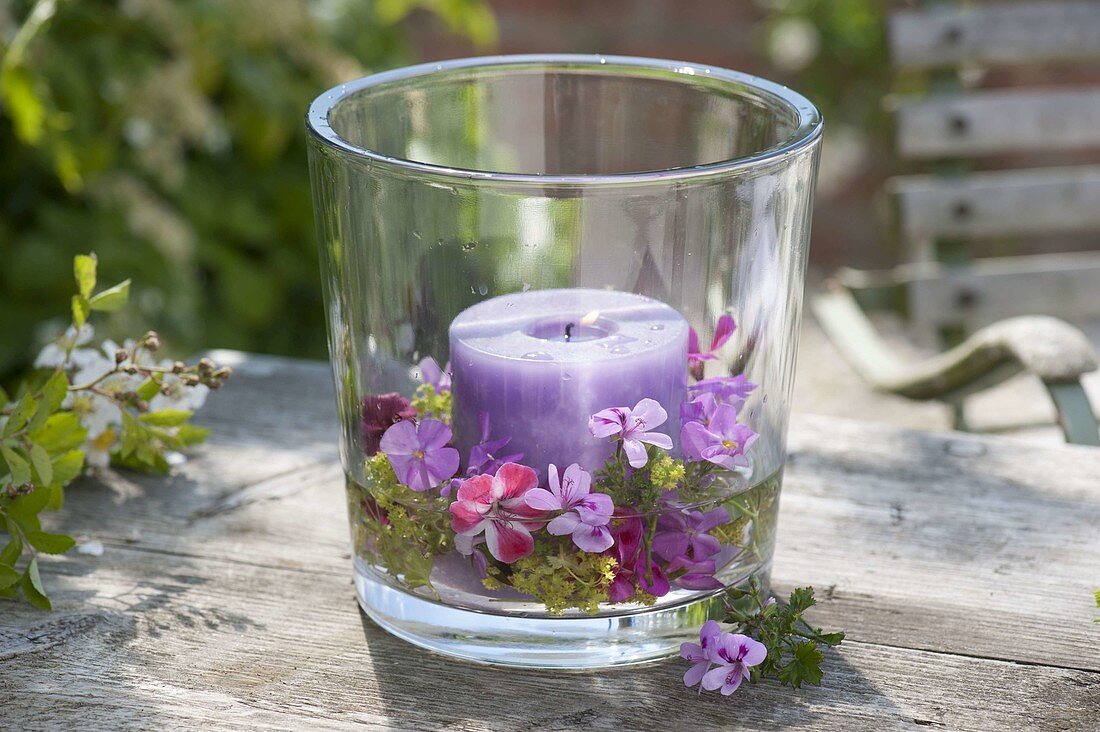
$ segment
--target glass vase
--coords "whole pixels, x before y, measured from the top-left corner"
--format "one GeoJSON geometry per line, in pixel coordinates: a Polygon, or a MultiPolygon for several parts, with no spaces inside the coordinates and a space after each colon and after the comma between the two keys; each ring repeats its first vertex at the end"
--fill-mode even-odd
{"type": "Polygon", "coordinates": [[[374,75],[328,90],[308,110],[311,170],[353,546],[354,579],[360,606],[381,627],[417,645],[467,659],[518,666],[582,668],[642,662],[678,652],[730,586],[768,579],[773,551],[821,125],[814,105],[785,87],[729,70],[661,60],[582,56],[503,56],[424,65],[374,75]]]}

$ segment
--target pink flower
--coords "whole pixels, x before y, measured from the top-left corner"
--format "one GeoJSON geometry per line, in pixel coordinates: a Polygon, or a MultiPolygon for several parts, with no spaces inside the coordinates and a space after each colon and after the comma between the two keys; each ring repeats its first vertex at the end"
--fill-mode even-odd
{"type": "Polygon", "coordinates": [[[483,474],[464,480],[458,488],[456,501],[449,506],[452,517],[452,528],[459,536],[472,537],[484,532],[488,552],[499,561],[510,564],[533,552],[533,539],[529,530],[539,525],[529,521],[540,513],[526,505],[524,496],[527,492],[537,487],[538,479],[534,469],[514,463],[504,463],[494,475],[483,474]]]}
{"type": "Polygon", "coordinates": [[[614,508],[611,497],[602,493],[591,493],[592,476],[575,463],[566,468],[563,478],[559,478],[558,468],[551,463],[548,470],[550,491],[538,487],[527,492],[524,499],[529,507],[542,511],[564,511],[549,522],[547,529],[550,534],[557,536],[572,534],[573,541],[583,551],[596,553],[605,551],[613,545],[613,538],[607,526],[610,521],[614,508]]]}
{"type": "Polygon", "coordinates": [[[418,424],[408,421],[400,421],[390,427],[381,438],[379,446],[390,462],[399,481],[414,491],[421,492],[438,485],[453,476],[457,472],[460,460],[458,451],[454,448],[447,446],[452,436],[451,429],[441,422],[431,419],[425,419],[418,424]]]}
{"type": "Polygon", "coordinates": [[[741,634],[721,633],[708,650],[708,659],[716,663],[717,667],[706,672],[701,679],[702,688],[708,690],[721,689],[721,694],[727,696],[733,693],[743,681],[750,677],[750,668],[763,662],[767,656],[767,648],[761,643],[747,636],[741,634]]]}
{"type": "Polygon", "coordinates": [[[644,525],[642,519],[636,515],[627,515],[612,530],[615,541],[613,549],[618,565],[615,571],[615,576],[608,589],[610,602],[622,602],[631,598],[639,588],[655,597],[662,597],[670,591],[670,586],[667,576],[655,561],[650,560],[647,573],[645,545],[643,541],[644,525]]]}
{"type": "Polygon", "coordinates": [[[718,404],[728,404],[739,410],[744,404],[748,396],[757,385],[749,381],[743,374],[724,377],[719,376],[701,380],[688,388],[689,396],[693,401],[703,394],[711,394],[718,404]]]}
{"type": "Polygon", "coordinates": [[[682,643],[680,651],[681,657],[691,662],[692,666],[685,673],[683,679],[685,686],[698,686],[700,694],[702,690],[701,682],[703,677],[713,664],[709,656],[712,647],[717,640],[721,632],[720,624],[713,620],[709,620],[704,623],[699,632],[700,643],[682,643]]]}
{"type": "Polygon", "coordinates": [[[408,400],[395,392],[383,394],[368,394],[362,398],[362,415],[361,428],[364,451],[369,455],[374,455],[379,449],[381,436],[395,423],[415,419],[418,413],[408,400]]]}
{"type": "Polygon", "coordinates": [[[647,398],[638,402],[633,409],[618,407],[603,410],[593,415],[589,421],[589,431],[596,439],[617,435],[621,436],[623,447],[630,465],[635,468],[644,467],[648,459],[644,442],[668,450],[672,449],[673,443],[669,436],[659,433],[646,431],[664,423],[667,418],[667,412],[657,401],[647,398]]]}
{"type": "Polygon", "coordinates": [[[704,362],[717,359],[715,352],[729,340],[736,328],[736,324],[733,318],[727,314],[723,314],[717,321],[714,334],[708,351],[701,351],[698,335],[694,328],[689,328],[688,362],[690,374],[697,380],[702,378],[704,362]]]}

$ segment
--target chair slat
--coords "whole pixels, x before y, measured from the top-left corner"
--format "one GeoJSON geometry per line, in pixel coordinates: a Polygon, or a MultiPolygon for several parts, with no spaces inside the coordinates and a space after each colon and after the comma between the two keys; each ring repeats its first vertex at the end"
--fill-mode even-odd
{"type": "Polygon", "coordinates": [[[894,65],[901,67],[928,68],[955,65],[966,60],[995,64],[1100,58],[1100,3],[1095,0],[1077,0],[1072,2],[1006,2],[956,7],[945,6],[895,12],[889,19],[889,39],[894,65]]]}
{"type": "Polygon", "coordinates": [[[1017,152],[1055,152],[1100,148],[1100,87],[1015,91],[982,91],[965,94],[938,94],[915,99],[903,99],[897,103],[898,143],[900,154],[907,158],[967,157],[1017,152]]]}
{"type": "Polygon", "coordinates": [[[983,237],[1100,230],[1100,166],[1093,165],[1016,171],[972,173],[956,179],[937,176],[907,176],[893,179],[887,188],[895,198],[902,235],[911,242],[941,237],[983,237]]]}

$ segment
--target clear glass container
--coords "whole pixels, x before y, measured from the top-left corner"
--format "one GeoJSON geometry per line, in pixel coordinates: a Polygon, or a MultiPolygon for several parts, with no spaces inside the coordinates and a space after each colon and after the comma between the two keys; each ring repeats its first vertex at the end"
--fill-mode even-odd
{"type": "Polygon", "coordinates": [[[785,87],[729,70],[661,60],[583,56],[503,56],[410,67],[346,83],[319,96],[308,112],[311,169],[353,542],[354,574],[359,602],[374,622],[417,645],[468,659],[507,665],[580,668],[640,662],[675,653],[703,621],[723,589],[755,577],[767,583],[773,548],[822,121],[813,104],[785,87]]]}

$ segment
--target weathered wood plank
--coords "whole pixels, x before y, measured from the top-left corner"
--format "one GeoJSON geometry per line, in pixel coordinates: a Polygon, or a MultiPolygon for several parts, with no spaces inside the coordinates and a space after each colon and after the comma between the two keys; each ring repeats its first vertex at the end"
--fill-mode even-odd
{"type": "Polygon", "coordinates": [[[129,618],[131,623],[3,661],[0,683],[6,726],[131,729],[169,725],[218,729],[289,728],[514,729],[656,729],[682,725],[702,728],[891,729],[937,726],[963,730],[1012,729],[1031,723],[1058,729],[1088,729],[1100,704],[1100,674],[851,642],[826,656],[827,686],[794,691],[769,683],[747,688],[732,699],[697,695],[680,685],[681,662],[595,674],[527,672],[479,667],[418,652],[360,617],[346,581],[335,588],[332,576],[269,568],[250,570],[210,559],[196,561],[120,548],[109,565],[86,574],[79,561],[54,563],[50,570],[66,584],[58,596],[61,606],[97,604],[104,616],[129,618]]]}
{"type": "Polygon", "coordinates": [[[903,67],[938,67],[955,65],[967,61],[995,64],[1029,63],[1093,58],[1100,57],[1100,11],[1093,0],[1079,0],[1070,2],[991,2],[962,6],[943,4],[931,7],[893,12],[889,18],[888,39],[894,64],[903,67]]]}
{"type": "Polygon", "coordinates": [[[0,692],[9,702],[0,713],[6,727],[147,728],[153,726],[292,728],[512,729],[636,729],[682,725],[888,730],[929,724],[961,729],[1044,727],[1088,729],[1100,711],[1100,671],[1090,599],[1100,547],[1100,451],[1059,446],[1041,447],[963,435],[937,435],[821,418],[795,419],[791,433],[792,460],[785,485],[774,576],[779,587],[812,582],[825,593],[814,620],[849,631],[851,640],[829,656],[826,687],[793,692],[765,683],[728,700],[696,696],[676,685],[683,668],[675,661],[640,669],[580,675],[484,669],[423,654],[361,620],[351,590],[341,476],[335,457],[329,377],[324,369],[251,373],[246,364],[202,416],[221,426],[238,413],[244,425],[223,431],[171,480],[123,479],[140,496],[115,502],[117,477],[74,485],[59,525],[105,541],[102,557],[71,555],[44,564],[58,611],[48,616],[22,606],[0,605],[0,692]],[[274,395],[287,418],[285,432],[270,421],[269,405],[247,406],[274,395]],[[255,445],[257,462],[233,469],[246,445],[255,445]],[[291,456],[277,470],[267,467],[281,453],[291,456]],[[275,445],[264,459],[263,439],[275,445]]]}
{"type": "Polygon", "coordinates": [[[908,242],[915,242],[940,237],[988,237],[1100,230],[1100,166],[1070,167],[1004,172],[980,172],[957,178],[930,176],[906,176],[893,179],[887,188],[897,202],[901,234],[908,242]]]}
{"type": "Polygon", "coordinates": [[[1100,117],[1100,89],[1096,88],[1066,89],[976,91],[966,93],[936,94],[920,98],[902,98],[896,101],[897,143],[901,157],[915,159],[958,157],[973,157],[1005,153],[1062,152],[1100,147],[1100,126],[1094,122],[1100,117]]]}

